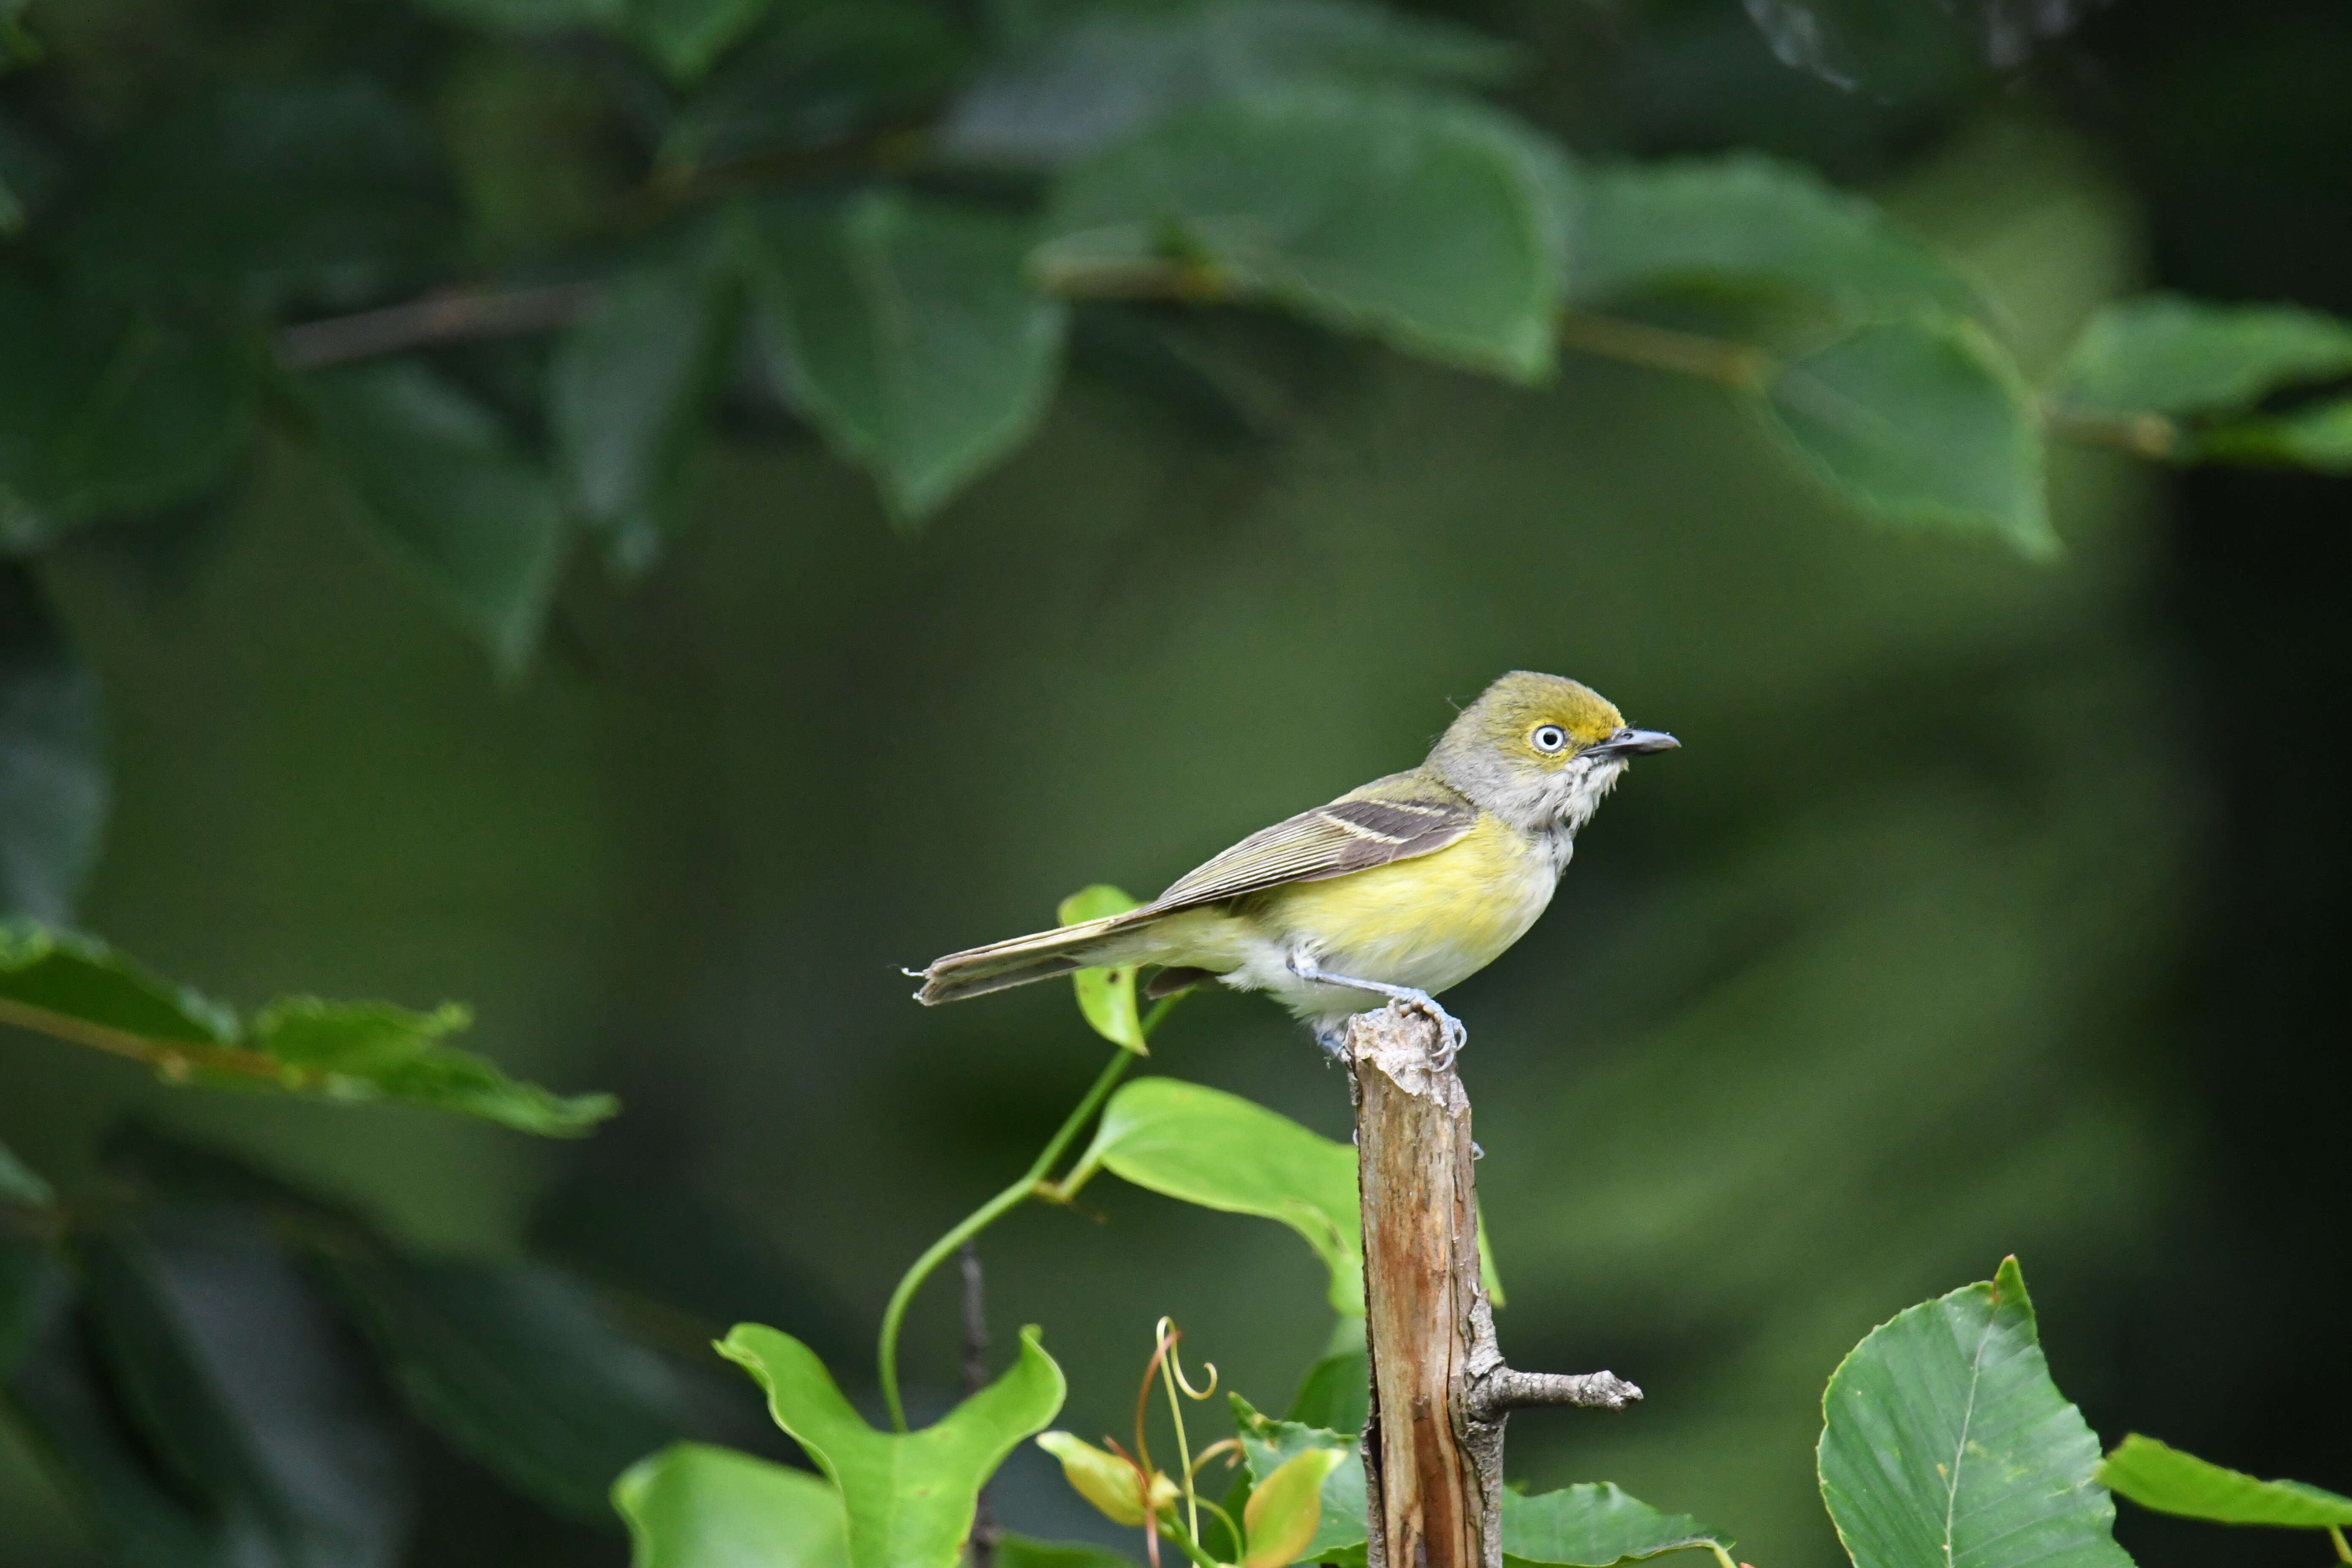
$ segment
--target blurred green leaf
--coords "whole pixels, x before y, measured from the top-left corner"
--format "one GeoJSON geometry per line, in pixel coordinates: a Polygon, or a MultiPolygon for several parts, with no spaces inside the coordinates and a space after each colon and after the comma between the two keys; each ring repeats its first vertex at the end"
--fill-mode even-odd
{"type": "Polygon", "coordinates": [[[772,0],[628,0],[627,28],[675,82],[683,84],[699,80],[722,56],[759,23],[772,0]]]}
{"type": "Polygon", "coordinates": [[[633,1541],[632,1568],[840,1568],[848,1562],[845,1520],[839,1494],[830,1483],[809,1473],[735,1451],[697,1443],[678,1443],[640,1460],[613,1484],[613,1504],[626,1521],[633,1541]]]}
{"type": "Polygon", "coordinates": [[[197,97],[161,116],[125,142],[60,238],[83,283],[110,292],[201,300],[271,314],[292,307],[348,310],[422,279],[423,269],[447,257],[457,214],[431,129],[415,110],[372,82],[354,77],[329,80],[247,81],[197,97]]]}
{"type": "Polygon", "coordinates": [[[2048,555],[2058,547],[2047,517],[2043,489],[2042,431],[2036,404],[2006,353],[1972,321],[1948,317],[1870,324],[1777,366],[1762,392],[1768,426],[1805,467],[1862,510],[1889,522],[1976,530],[1994,533],[2030,555],[2048,555]]]}
{"type": "Polygon", "coordinates": [[[52,1201],[54,1194],[47,1182],[20,1160],[5,1143],[0,1143],[0,1202],[44,1206],[52,1201]]]}
{"type": "MultiPolygon", "coordinates": [[[[28,1348],[49,1295],[65,1290],[63,1267],[46,1246],[12,1237],[5,1227],[0,1227],[0,1381],[11,1375],[28,1348]]],[[[47,1187],[37,1176],[0,1148],[0,1158],[13,1166],[13,1173],[0,1170],[0,1203],[47,1204],[47,1187]]]]}
{"type": "Polygon", "coordinates": [[[247,1561],[299,1568],[314,1563],[386,1568],[403,1556],[412,1500],[406,1460],[389,1415],[326,1307],[259,1218],[232,1210],[176,1214],[168,1226],[118,1226],[82,1237],[74,1250],[107,1381],[142,1441],[184,1493],[200,1499],[247,1561]]]}
{"type": "Polygon", "coordinates": [[[1252,1495],[1286,1464],[1309,1452],[1326,1451],[1338,1455],[1318,1485],[1318,1512],[1317,1527],[1298,1553],[1300,1558],[1322,1563],[1362,1564],[1365,1556],[1367,1491],[1360,1448],[1354,1436],[1263,1416],[1237,1394],[1229,1397],[1252,1486],[1252,1495]]]}
{"type": "Polygon", "coordinates": [[[314,374],[302,379],[303,396],[326,446],[352,483],[378,537],[421,578],[447,611],[486,644],[501,675],[517,676],[531,658],[560,569],[566,535],[562,510],[550,479],[521,455],[490,409],[417,362],[393,361],[314,374]]]}
{"type": "Polygon", "coordinates": [[[2155,293],[2109,305],[2086,326],[2056,377],[2054,395],[2068,410],[2108,414],[2216,415],[2244,411],[2273,390],[2352,374],[2352,321],[2287,307],[2223,305],[2155,293]]]}
{"type": "Polygon", "coordinates": [[[1370,1394],[1368,1354],[1361,1350],[1327,1355],[1311,1365],[1303,1376],[1284,1419],[1305,1426],[1327,1429],[1347,1436],[1360,1434],[1368,1418],[1370,1394]]]}
{"type": "Polygon", "coordinates": [[[1734,1543],[1731,1537],[1706,1528],[1687,1515],[1666,1515],[1630,1497],[1612,1483],[1586,1483],[1532,1496],[1507,1489],[1502,1499],[1503,1545],[1506,1563],[1566,1564],[1582,1568],[1607,1568],[1608,1564],[1650,1558],[1678,1550],[1718,1547],[1727,1553],[1734,1543]]]}
{"type": "MultiPolygon", "coordinates": [[[[443,1045],[445,1037],[471,1025],[470,1012],[449,1003],[426,1015],[383,1003],[335,1003],[301,995],[276,999],[250,1018],[242,1044],[285,1066],[304,1089],[333,1099],[359,1101],[383,1100],[480,1117],[517,1130],[549,1136],[578,1136],[617,1111],[617,1102],[610,1095],[557,1096],[535,1085],[509,1079],[486,1058],[443,1045]]],[[[239,1078],[215,1074],[211,1077],[220,1087],[242,1087],[239,1078]]]]}
{"type": "Polygon", "coordinates": [[[593,309],[561,338],[549,374],[548,415],[553,436],[558,476],[583,523],[608,536],[615,563],[631,572],[649,564],[675,527],[686,461],[701,433],[728,347],[728,291],[712,269],[691,258],[634,270],[613,279],[593,309]]]}
{"type": "Polygon", "coordinates": [[[107,516],[158,509],[188,500],[222,480],[243,452],[251,432],[256,405],[255,377],[247,356],[228,342],[163,324],[143,314],[45,295],[16,283],[0,281],[0,547],[16,552],[41,546],[79,524],[107,516]]]}
{"type": "Polygon", "coordinates": [[[255,1568],[258,1543],[231,1540],[231,1522],[184,1495],[176,1480],[158,1473],[143,1439],[128,1426],[123,1401],[94,1358],[86,1324],[58,1290],[33,1326],[34,1336],[6,1385],[8,1415],[18,1423],[75,1504],[109,1563],[122,1568],[255,1568]]]}
{"type": "Polygon", "coordinates": [[[1181,112],[1071,171],[1055,195],[1048,240],[1032,263],[1039,277],[1062,293],[1130,292],[1146,283],[1176,296],[1269,300],[1338,330],[1366,333],[1403,351],[1531,383],[1552,369],[1562,221],[1548,150],[1516,121],[1482,106],[1431,95],[1320,86],[1286,88],[1181,112]]]}
{"type": "Polygon", "coordinates": [[[799,0],[770,10],[769,16],[671,120],[658,153],[662,164],[676,171],[798,150],[840,148],[865,139],[889,140],[927,116],[966,63],[970,45],[937,6],[916,0],[799,0]]]}
{"type": "Polygon", "coordinates": [[[614,1331],[588,1290],[558,1271],[537,1266],[328,1259],[330,1277],[387,1363],[396,1385],[417,1417],[511,1484],[562,1513],[589,1521],[609,1521],[611,1488],[623,1470],[678,1438],[680,1397],[674,1376],[657,1357],[614,1331]]]}
{"type": "Polygon", "coordinates": [[[2095,1476],[2100,1459],[2095,1436],[2050,1377],[2021,1273],[2013,1257],[2004,1260],[1995,1278],[1907,1310],[1871,1332],[1845,1359],[1829,1382],[1818,1463],[1822,1497],[1857,1568],[1913,1568],[1920,1563],[1966,1560],[1980,1568],[2129,1568],[2131,1560],[2112,1539],[2113,1503],[2095,1476]]]}
{"type": "MultiPolygon", "coordinates": [[[[1073,975],[1078,1004],[1089,1026],[1106,1038],[1140,1056],[1150,1055],[1141,1027],[1135,989],[1137,966],[1128,965],[1116,968],[1084,968],[1073,975]]],[[[1139,906],[1139,901],[1110,884],[1095,884],[1064,900],[1057,908],[1057,922],[1066,926],[1121,913],[1139,906]]]]}
{"type": "Polygon", "coordinates": [[[96,679],[62,637],[35,577],[20,563],[0,563],[0,915],[16,914],[53,921],[67,919],[96,851],[109,801],[109,782],[103,758],[100,694],[96,679]]]}
{"type": "Polygon", "coordinates": [[[2295,1480],[2265,1481],[2211,1463],[2138,1434],[2131,1434],[2101,1461],[2095,1479],[2114,1492],[2156,1511],[2223,1523],[2315,1529],[2352,1526],[2352,1499],[2295,1480]]]}
{"type": "Polygon", "coordinates": [[[908,522],[922,520],[1028,436],[1049,402],[1059,370],[1067,309],[1032,291],[1021,275],[1028,232],[1021,223],[981,210],[877,190],[830,211],[779,210],[763,224],[764,264],[755,294],[761,335],[778,384],[840,455],[874,474],[894,515],[908,522]]]}
{"type": "Polygon", "coordinates": [[[233,1011],[186,988],[172,986],[94,938],[21,921],[0,922],[0,1020],[147,1062],[170,1081],[225,1089],[288,1092],[348,1102],[389,1100],[481,1117],[520,1131],[551,1136],[580,1136],[618,1110],[610,1095],[556,1096],[535,1085],[511,1080],[485,1059],[441,1042],[469,1021],[466,1009],[450,1004],[425,1015],[381,1003],[332,1003],[301,995],[277,999],[242,1025],[233,1011]]]}
{"type": "Polygon", "coordinates": [[[980,1489],[1019,1441],[1043,1429],[1061,1406],[1066,1386],[1057,1364],[1042,1350],[1036,1327],[1024,1328],[1017,1363],[932,1426],[908,1434],[877,1433],[851,1407],[819,1359],[795,1339],[758,1324],[737,1325],[719,1349],[745,1368],[767,1392],[772,1415],[835,1483],[847,1514],[848,1559],[853,1568],[954,1568],[970,1531],[980,1489]]]}
{"type": "Polygon", "coordinates": [[[523,33],[551,32],[572,28],[615,26],[629,14],[629,0],[420,0],[425,7],[453,20],[486,28],[523,33]]]}
{"type": "Polygon", "coordinates": [[[1244,1510],[1245,1552],[1241,1568],[1283,1568],[1307,1553],[1316,1540],[1321,1518],[1320,1487],[1348,1458],[1344,1449],[1318,1447],[1291,1456],[1254,1485],[1244,1510]]]}
{"type": "Polygon", "coordinates": [[[2196,457],[2246,463],[2291,466],[2331,473],[2352,473],[2352,398],[2338,398],[2276,416],[2235,420],[2196,437],[2191,449],[2196,457]]]}
{"type": "Polygon", "coordinates": [[[1810,169],[1754,153],[1643,163],[1601,163],[1566,171],[1569,298],[1582,307],[1642,296],[1685,292],[1717,295],[1767,293],[1812,296],[1846,318],[1933,309],[1981,317],[1990,309],[1983,296],[1937,256],[1895,227],[1874,205],[1834,188],[1810,169]]]}
{"type": "Polygon", "coordinates": [[[995,1568],[1137,1568],[1132,1559],[1106,1548],[1089,1543],[1043,1542],[1009,1532],[1000,1535],[995,1550],[995,1568]]]}
{"type": "Polygon", "coordinates": [[[1520,59],[1514,47],[1451,23],[1346,0],[1216,0],[1208,4],[1154,9],[1093,9],[983,72],[961,93],[936,132],[940,149],[950,158],[1019,167],[1052,167],[1095,152],[1171,111],[1289,82],[1408,80],[1492,83],[1510,74],[1520,59]]]}
{"type": "MultiPolygon", "coordinates": [[[[1090,1146],[1064,1184],[1072,1191],[1099,1167],[1148,1189],[1208,1208],[1277,1220],[1299,1233],[1330,1270],[1328,1300],[1339,1313],[1360,1318],[1363,1313],[1360,1230],[1355,1151],[1236,1095],[1171,1079],[1147,1077],[1120,1088],[1108,1100],[1090,1146]]],[[[1480,1245],[1484,1281],[1497,1306],[1504,1300],[1482,1226],[1480,1245]]]]}

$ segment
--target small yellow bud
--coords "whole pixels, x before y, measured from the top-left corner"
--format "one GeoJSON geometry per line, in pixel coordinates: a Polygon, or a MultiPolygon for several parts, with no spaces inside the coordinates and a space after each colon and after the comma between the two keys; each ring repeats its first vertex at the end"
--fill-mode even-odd
{"type": "MultiPolygon", "coordinates": [[[[1141,1526],[1147,1517],[1137,1468],[1123,1458],[1062,1431],[1048,1431],[1035,1437],[1036,1445],[1060,1460],[1068,1481],[1078,1493],[1116,1523],[1125,1526],[1141,1526]]],[[[1165,1475],[1155,1470],[1150,1480],[1150,1513],[1156,1514],[1172,1506],[1180,1495],[1177,1486],[1165,1475]]]]}

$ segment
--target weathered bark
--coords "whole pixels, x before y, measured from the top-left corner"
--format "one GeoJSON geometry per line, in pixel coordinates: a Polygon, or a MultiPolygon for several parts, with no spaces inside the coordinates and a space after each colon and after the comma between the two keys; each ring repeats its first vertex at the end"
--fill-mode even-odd
{"type": "Polygon", "coordinates": [[[1621,1410],[1641,1392],[1608,1373],[1576,1375],[1521,1373],[1503,1364],[1479,1268],[1470,1104],[1452,1065],[1438,1066],[1441,1037],[1436,1023],[1417,1010],[1395,1005],[1352,1019],[1347,1040],[1354,1077],[1372,1414],[1363,1435],[1370,1568],[1501,1568],[1502,1438],[1510,1410],[1550,1403],[1621,1410]]]}

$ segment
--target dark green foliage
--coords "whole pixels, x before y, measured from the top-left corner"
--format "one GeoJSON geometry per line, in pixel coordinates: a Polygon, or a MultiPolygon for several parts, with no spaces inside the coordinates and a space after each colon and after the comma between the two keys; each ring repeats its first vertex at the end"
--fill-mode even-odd
{"type": "Polygon", "coordinates": [[[31,574],[19,564],[0,565],[0,913],[58,921],[70,917],[76,894],[96,850],[110,793],[101,753],[101,717],[97,682],[65,642],[31,574]]]}
{"type": "Polygon", "coordinates": [[[2146,1508],[2166,1513],[2230,1524],[2338,1530],[2352,1525],[2352,1499],[2294,1480],[2263,1480],[2221,1467],[2137,1434],[2131,1434],[2100,1463],[2096,1479],[2111,1490],[2146,1508]]]}

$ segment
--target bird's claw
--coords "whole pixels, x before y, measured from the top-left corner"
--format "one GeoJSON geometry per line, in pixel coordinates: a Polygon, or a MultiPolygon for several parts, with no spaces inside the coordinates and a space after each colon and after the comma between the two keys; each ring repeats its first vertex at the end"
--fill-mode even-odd
{"type": "Polygon", "coordinates": [[[1441,1035],[1441,1047],[1430,1060],[1433,1070],[1441,1073],[1452,1071],[1458,1053],[1467,1046],[1467,1031],[1464,1025],[1427,994],[1421,993],[1410,997],[1399,997],[1395,1005],[1422,1014],[1437,1026],[1441,1035]]]}

